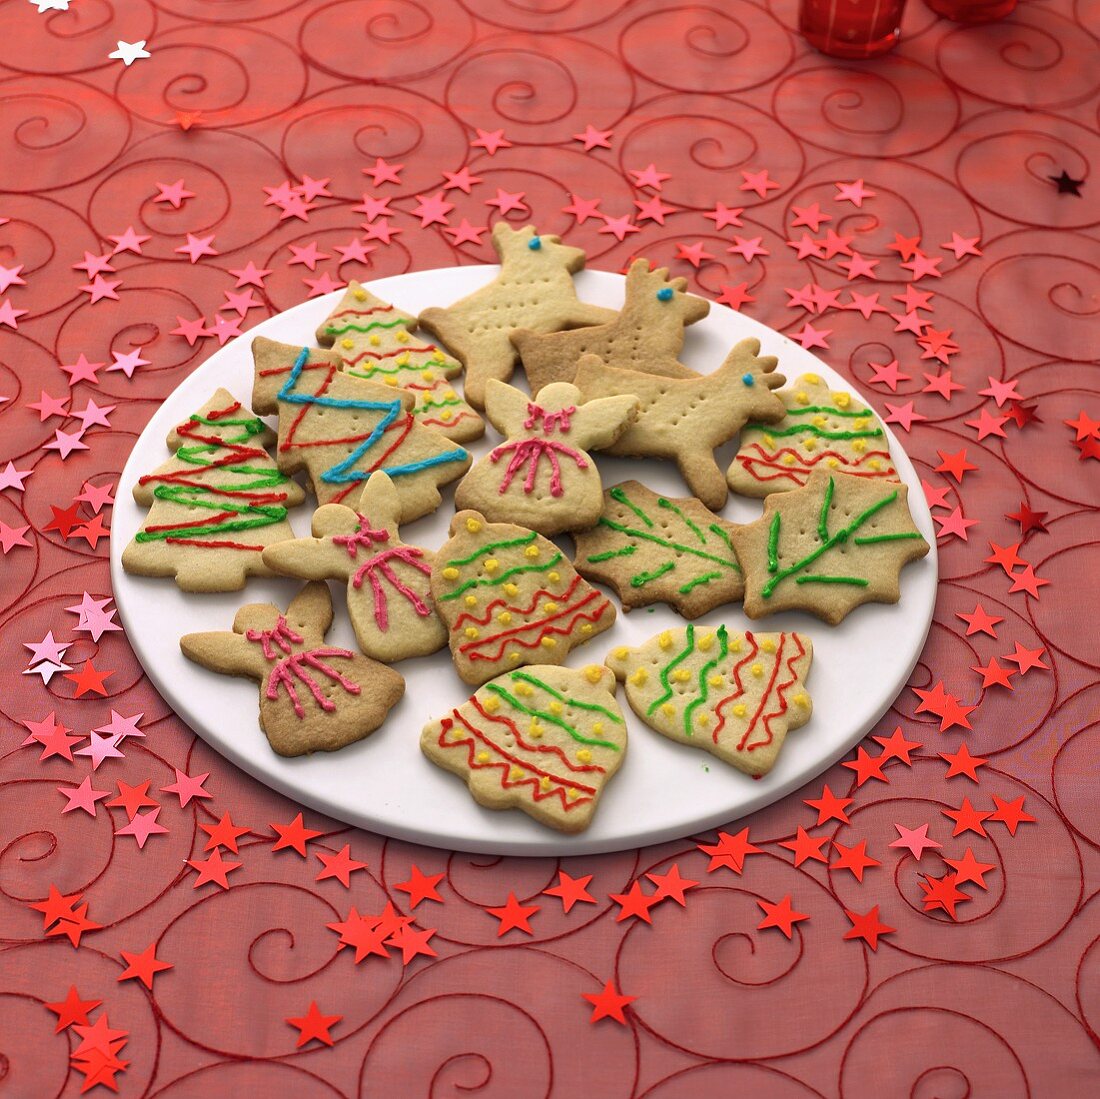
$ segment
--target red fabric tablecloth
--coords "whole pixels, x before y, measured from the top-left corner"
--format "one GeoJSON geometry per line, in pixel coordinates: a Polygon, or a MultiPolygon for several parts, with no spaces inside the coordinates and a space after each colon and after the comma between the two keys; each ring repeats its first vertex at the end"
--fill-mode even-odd
{"type": "Polygon", "coordinates": [[[1099,6],[1089,0],[1027,3],[1000,25],[962,30],[911,0],[900,49],[876,63],[840,63],[811,52],[794,33],[795,0],[701,4],[238,0],[74,0],[65,11],[12,0],[0,12],[0,206],[0,470],[32,471],[0,491],[6,548],[0,570],[0,1095],[77,1095],[82,1035],[51,1011],[73,987],[124,1035],[121,1095],[534,1096],[1063,1096],[1088,1094],[1100,1068],[1098,637],[1100,241],[1099,6]],[[487,237],[454,231],[503,217],[565,234],[605,270],[641,253],[812,346],[897,424],[937,506],[941,583],[932,635],[913,679],[875,733],[919,742],[910,764],[868,738],[886,781],[839,764],[798,794],[730,828],[760,848],[737,873],[697,849],[715,835],[597,858],[502,860],[410,847],[307,813],[307,859],[275,839],[298,810],[215,756],[159,699],[118,631],[94,641],[67,607],[110,596],[107,551],[84,486],[110,486],[155,405],[219,344],[172,332],[197,317],[249,326],[332,282],[493,259],[487,237]],[[353,959],[326,925],[392,905],[408,915],[411,866],[440,878],[439,896],[412,911],[438,956],[353,959]],[[674,865],[697,885],[637,920],[609,897],[674,865]],[[209,831],[225,812],[242,829],[228,891],[197,876],[209,831]],[[958,909],[923,907],[920,873],[947,880],[967,848],[988,869],[983,882],[957,877],[958,909]],[[36,908],[54,886],[99,929],[48,935],[36,908]],[[78,751],[113,713],[141,722],[97,770],[78,751]],[[139,848],[125,821],[154,808],[104,804],[146,781],[162,827],[139,848]],[[77,678],[21,675],[49,630],[77,678]],[[466,164],[478,182],[446,189],[447,221],[422,227],[414,210],[466,164]],[[607,982],[634,999],[623,1018],[591,1022],[588,1001],[607,982]],[[294,1044],[312,1002],[335,1022],[332,1046],[294,1044]],[[562,871],[584,878],[595,901],[565,911],[549,889],[562,871]],[[790,937],[760,924],[763,908],[787,898],[804,915],[790,937]],[[496,933],[509,893],[539,910],[524,933],[496,933]],[[890,842],[923,823],[940,846],[916,860],[890,842]],[[105,364],[138,349],[145,363],[80,379],[79,356],[105,364]],[[145,987],[124,958],[152,947],[165,968],[145,987]],[[251,287],[258,309],[230,299],[248,262],[271,272],[251,287]],[[940,758],[963,745],[985,761],[973,782],[940,758]],[[67,790],[87,778],[109,797],[65,813],[67,790]],[[825,785],[850,805],[820,826],[811,806],[825,785]],[[367,869],[316,880],[344,844],[367,869]],[[877,905],[879,948],[844,935],[877,905]],[[842,864],[860,840],[877,861],[859,880],[842,864]],[[171,791],[178,772],[205,779],[206,800],[171,791]],[[988,819],[952,836],[964,797],[988,819]],[[146,42],[149,58],[109,59],[118,42],[146,42]],[[847,250],[874,262],[874,277],[849,278],[847,250]],[[395,184],[363,173],[380,159],[403,167],[395,184]],[[365,195],[390,199],[390,218],[356,210],[365,195]],[[799,864],[798,828],[827,842],[799,864]],[[860,179],[874,195],[857,204],[835,185],[860,179]],[[917,246],[936,270],[903,267],[917,246]],[[87,667],[112,672],[99,695],[87,667]],[[498,188],[523,204],[501,215],[498,188]],[[209,244],[191,263],[187,235],[209,244]]]}

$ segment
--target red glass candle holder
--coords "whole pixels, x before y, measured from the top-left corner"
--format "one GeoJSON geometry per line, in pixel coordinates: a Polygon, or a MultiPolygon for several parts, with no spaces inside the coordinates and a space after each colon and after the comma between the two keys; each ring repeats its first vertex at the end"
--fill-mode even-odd
{"type": "Polygon", "coordinates": [[[840,58],[871,58],[887,52],[898,42],[900,22],[905,0],[801,0],[799,19],[800,32],[810,44],[823,53],[840,58]]]}
{"type": "Polygon", "coordinates": [[[1016,8],[1018,0],[925,0],[926,5],[938,15],[963,24],[980,24],[998,20],[1010,14],[1016,8]]]}

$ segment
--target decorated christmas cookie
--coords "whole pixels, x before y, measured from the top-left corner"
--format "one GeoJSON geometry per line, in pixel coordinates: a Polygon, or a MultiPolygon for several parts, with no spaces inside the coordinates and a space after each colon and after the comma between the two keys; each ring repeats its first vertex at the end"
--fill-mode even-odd
{"type": "Polygon", "coordinates": [[[361,651],[368,656],[386,663],[435,652],[447,642],[446,630],[431,601],[429,582],[434,552],[402,543],[398,535],[401,504],[392,480],[380,470],[369,477],[354,508],[338,504],[326,504],[315,511],[312,520],[313,538],[293,539],[271,547],[263,562],[276,572],[306,580],[346,580],[348,613],[361,651]]]}
{"type": "Polygon", "coordinates": [[[341,372],[342,362],[334,352],[298,348],[257,337],[252,344],[255,363],[254,401],[263,413],[278,410],[279,435],[276,453],[280,469],[292,473],[306,468],[319,503],[342,502],[360,491],[362,484],[377,468],[386,472],[394,482],[402,504],[401,521],[408,522],[433,511],[440,504],[439,486],[460,478],[472,462],[469,453],[433,430],[419,425],[412,411],[416,400],[410,392],[369,382],[341,372]]]}
{"type": "Polygon", "coordinates": [[[690,625],[665,631],[635,649],[620,647],[611,651],[606,662],[625,685],[629,705],[648,726],[672,740],[705,750],[749,775],[764,775],[773,767],[788,730],[797,729],[809,720],[813,707],[804,686],[812,659],[812,642],[799,633],[737,633],[722,625],[716,629],[690,625]]]}
{"type": "Polygon", "coordinates": [[[501,271],[493,282],[446,308],[431,308],[420,313],[420,324],[435,335],[466,365],[465,395],[472,405],[484,408],[486,382],[493,377],[507,382],[514,370],[518,356],[508,336],[517,327],[546,332],[571,327],[602,324],[615,318],[613,311],[577,301],[571,275],[584,267],[585,255],[581,249],[563,245],[558,236],[537,234],[532,225],[516,231],[502,221],[493,226],[493,241],[501,262],[501,271]]]}
{"type": "Polygon", "coordinates": [[[379,727],[404,692],[404,681],[398,673],[380,663],[346,649],[324,645],[324,636],[332,622],[332,603],[325,583],[310,583],[293,599],[285,613],[274,604],[248,604],[238,609],[232,631],[185,634],[179,642],[185,656],[213,671],[256,679],[260,685],[260,724],[276,754],[293,757],[318,750],[332,751],[364,738],[379,727]]]}
{"type": "Polygon", "coordinates": [[[615,678],[607,668],[595,664],[579,670],[547,665],[536,665],[498,675],[443,718],[430,722],[423,730],[420,747],[429,760],[464,779],[477,803],[491,809],[519,808],[543,824],[567,833],[580,832],[590,824],[603,788],[623,762],[627,745],[626,725],[615,698],[615,678]]]}
{"type": "Polygon", "coordinates": [[[581,404],[579,390],[569,383],[557,383],[544,388],[534,400],[521,391],[493,378],[486,386],[486,415],[506,440],[473,466],[456,490],[456,507],[478,509],[489,521],[511,521],[548,535],[591,527],[602,510],[602,486],[598,469],[586,449],[603,449],[620,437],[637,415],[639,403],[631,394],[604,398],[581,404]]]}
{"type": "Polygon", "coordinates": [[[770,493],[802,487],[815,469],[846,473],[870,479],[899,480],[890,456],[884,430],[875,413],[845,391],[832,391],[818,374],[804,374],[793,385],[776,394],[788,409],[784,418],[773,424],[748,423],[741,432],[739,449],[726,475],[730,488],[747,496],[764,497],[770,493]]]}
{"type": "Polygon", "coordinates": [[[431,592],[439,613],[448,627],[450,647],[458,673],[465,682],[478,686],[504,671],[530,664],[562,664],[571,650],[612,626],[616,613],[610,601],[578,575],[562,552],[551,542],[535,532],[513,524],[489,523],[479,512],[467,510],[457,513],[450,526],[451,539],[438,550],[431,578],[431,592]]]}
{"type": "Polygon", "coordinates": [[[759,356],[759,340],[747,339],[738,343],[714,373],[683,378],[670,378],[607,367],[597,356],[583,356],[579,361],[575,382],[585,401],[626,393],[637,395],[643,404],[637,419],[607,452],[630,457],[660,457],[675,461],[693,495],[709,508],[720,508],[727,499],[728,491],[725,477],[715,461],[713,450],[734,437],[748,420],[780,420],[786,408],[771,390],[781,386],[785,378],[773,372],[778,361],[772,356],[759,356]]]}
{"type": "Polygon", "coordinates": [[[168,434],[167,445],[176,455],[152,473],[140,478],[134,488],[134,500],[151,509],[142,527],[121,555],[125,571],[143,576],[174,577],[181,590],[203,592],[240,590],[249,575],[272,576],[260,557],[265,546],[294,537],[287,519],[287,508],[304,500],[302,489],[279,470],[265,449],[274,439],[273,432],[222,388],[204,406],[168,434]]]}
{"type": "Polygon", "coordinates": [[[907,563],[927,555],[929,547],[913,523],[907,504],[907,485],[824,470],[815,470],[803,488],[766,497],[764,514],[758,521],[737,528],[731,537],[745,576],[744,611],[753,620],[781,610],[804,609],[834,625],[860,604],[868,602],[896,603],[900,597],[899,573],[907,563]]]}
{"type": "Polygon", "coordinates": [[[579,359],[586,354],[596,354],[607,366],[672,377],[693,377],[694,373],[678,361],[684,338],[683,327],[706,317],[709,311],[709,301],[686,293],[687,280],[683,278],[670,279],[667,268],[651,270],[648,260],[636,259],[627,274],[625,303],[621,312],[606,324],[549,333],[520,329],[511,334],[511,341],[519,351],[532,393],[537,394],[549,383],[573,381],[579,359]]]}
{"type": "Polygon", "coordinates": [[[412,411],[418,423],[460,443],[480,438],[484,431],[484,422],[450,384],[462,372],[462,365],[437,347],[412,335],[417,326],[416,318],[383,301],[353,280],[335,310],[317,330],[317,339],[322,346],[331,348],[340,358],[345,373],[377,383],[408,390],[416,399],[412,411]]]}
{"type": "Polygon", "coordinates": [[[668,498],[653,492],[635,480],[612,487],[604,493],[603,511],[594,529],[576,535],[575,567],[584,577],[612,585],[625,610],[658,602],[670,603],[684,618],[693,619],[722,604],[740,600],[745,586],[730,537],[736,528],[692,498],[668,498]]]}

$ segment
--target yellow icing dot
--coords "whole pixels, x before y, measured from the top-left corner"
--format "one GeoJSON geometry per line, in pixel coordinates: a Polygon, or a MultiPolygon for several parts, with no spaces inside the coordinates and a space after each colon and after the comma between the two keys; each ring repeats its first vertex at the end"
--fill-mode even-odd
{"type": "Polygon", "coordinates": [[[370,335],[368,341],[370,345],[376,347],[381,345],[381,339],[379,335],[375,333],[370,335]]]}
{"type": "Polygon", "coordinates": [[[396,341],[403,344],[409,341],[410,337],[407,331],[403,329],[399,329],[395,334],[396,341]]]}
{"type": "Polygon", "coordinates": [[[512,621],[512,612],[504,611],[498,614],[497,618],[500,623],[506,625],[510,624],[512,621]]]}
{"type": "Polygon", "coordinates": [[[629,678],[630,682],[638,686],[644,685],[648,678],[648,672],[643,668],[638,668],[629,678]]]}
{"type": "Polygon", "coordinates": [[[835,469],[839,468],[839,463],[837,459],[831,457],[827,459],[827,463],[828,467],[835,470],[835,469]]]}
{"type": "Polygon", "coordinates": [[[592,752],[588,749],[580,749],[576,754],[577,760],[582,763],[589,763],[592,758],[592,752]]]}
{"type": "Polygon", "coordinates": [[[882,468],[882,464],[880,460],[876,458],[873,458],[867,463],[869,468],[876,471],[880,470],[882,468]]]}
{"type": "Polygon", "coordinates": [[[801,442],[805,450],[811,451],[815,449],[817,445],[816,439],[813,437],[808,437],[801,442]]]}
{"type": "Polygon", "coordinates": [[[676,709],[672,703],[668,702],[662,704],[660,708],[662,713],[670,717],[675,715],[676,709]]]}
{"type": "Polygon", "coordinates": [[[848,408],[851,402],[851,395],[846,392],[836,392],[831,394],[833,400],[836,406],[842,409],[848,408]]]}
{"type": "Polygon", "coordinates": [[[499,561],[494,558],[486,558],[483,562],[483,567],[486,572],[492,573],[499,569],[499,561]]]}
{"type": "Polygon", "coordinates": [[[858,453],[864,452],[867,448],[867,442],[863,439],[856,439],[852,441],[852,448],[858,453]]]}
{"type": "Polygon", "coordinates": [[[796,460],[793,454],[787,453],[786,452],[783,456],[782,460],[784,464],[789,466],[794,465],[796,460]]]}
{"type": "Polygon", "coordinates": [[[467,638],[476,639],[479,635],[479,630],[475,627],[469,626],[465,628],[464,633],[467,638]]]}
{"type": "Polygon", "coordinates": [[[541,646],[548,649],[552,649],[556,647],[557,643],[557,639],[550,637],[543,637],[540,642],[541,646]]]}
{"type": "Polygon", "coordinates": [[[801,707],[805,707],[809,705],[809,697],[804,693],[800,693],[793,697],[793,700],[795,704],[801,707]]]}
{"type": "Polygon", "coordinates": [[[594,664],[585,667],[584,674],[587,680],[594,684],[599,682],[603,677],[605,670],[603,666],[594,664]]]}
{"type": "Polygon", "coordinates": [[[510,597],[515,597],[519,591],[518,587],[515,583],[509,582],[503,585],[503,592],[510,597]]]}
{"type": "Polygon", "coordinates": [[[736,653],[741,651],[742,647],[742,638],[732,638],[729,642],[729,651],[736,653]]]}
{"type": "Polygon", "coordinates": [[[341,339],[341,346],[346,350],[350,350],[354,348],[354,341],[348,338],[341,339]]]}
{"type": "Polygon", "coordinates": [[[775,641],[769,638],[765,638],[760,643],[761,650],[767,653],[774,653],[777,647],[775,641]]]}
{"type": "Polygon", "coordinates": [[[538,558],[540,551],[540,547],[534,543],[525,548],[524,552],[524,556],[528,558],[538,558]]]}
{"type": "Polygon", "coordinates": [[[549,703],[548,708],[549,712],[555,715],[560,715],[563,711],[563,707],[561,702],[557,700],[553,700],[549,703]]]}
{"type": "Polygon", "coordinates": [[[734,714],[739,717],[743,717],[746,716],[747,708],[745,704],[739,703],[732,708],[734,714]]]}
{"type": "Polygon", "coordinates": [[[395,357],[395,365],[402,367],[407,366],[409,362],[409,356],[408,352],[403,352],[395,357]]]}
{"type": "Polygon", "coordinates": [[[500,699],[495,695],[490,695],[483,700],[482,705],[487,712],[496,712],[500,706],[500,699]]]}
{"type": "Polygon", "coordinates": [[[717,674],[709,676],[708,681],[709,685],[713,687],[718,687],[722,685],[724,681],[722,676],[717,674]]]}
{"type": "Polygon", "coordinates": [[[509,778],[514,781],[523,778],[525,773],[522,768],[514,765],[510,768],[509,778]]]}
{"type": "Polygon", "coordinates": [[[663,650],[667,650],[672,647],[673,642],[671,632],[666,630],[661,633],[658,638],[659,647],[663,650]]]}
{"type": "Polygon", "coordinates": [[[818,415],[812,418],[812,423],[819,428],[824,428],[828,422],[826,417],[822,415],[818,415]]]}
{"type": "Polygon", "coordinates": [[[557,603],[552,601],[548,601],[543,606],[544,613],[551,614],[557,611],[559,607],[557,603]]]}
{"type": "Polygon", "coordinates": [[[567,795],[570,800],[575,800],[579,795],[578,789],[571,787],[567,791],[567,795]]]}
{"type": "Polygon", "coordinates": [[[713,646],[715,638],[715,634],[706,634],[698,639],[698,647],[700,651],[709,651],[713,646]]]}
{"type": "Polygon", "coordinates": [[[467,531],[471,533],[478,533],[482,528],[482,524],[480,520],[473,518],[468,518],[465,523],[467,531]]]}
{"type": "Polygon", "coordinates": [[[477,753],[477,758],[479,762],[485,763],[489,762],[490,758],[490,754],[486,751],[482,750],[477,753]]]}
{"type": "Polygon", "coordinates": [[[592,730],[594,734],[598,736],[602,734],[604,730],[603,723],[598,721],[593,724],[592,730]]]}
{"type": "Polygon", "coordinates": [[[853,429],[858,430],[865,430],[870,427],[870,423],[869,419],[865,417],[860,419],[854,420],[852,424],[853,429]]]}
{"type": "Polygon", "coordinates": [[[515,663],[519,662],[521,658],[521,653],[514,651],[508,652],[508,659],[510,663],[515,663]]]}
{"type": "Polygon", "coordinates": [[[515,693],[523,697],[530,697],[534,692],[533,687],[526,683],[521,681],[515,685],[515,693]]]}
{"type": "Polygon", "coordinates": [[[773,435],[765,434],[763,438],[766,446],[771,447],[775,446],[775,439],[773,435]]]}
{"type": "Polygon", "coordinates": [[[536,739],[543,737],[544,729],[537,721],[532,720],[529,726],[528,731],[530,736],[536,739]]]}
{"type": "Polygon", "coordinates": [[[617,660],[624,660],[628,655],[630,650],[624,646],[618,646],[612,650],[611,656],[617,660]]]}
{"type": "Polygon", "coordinates": [[[468,607],[475,607],[478,601],[476,595],[469,594],[464,597],[464,604],[468,607]]]}
{"type": "Polygon", "coordinates": [[[806,384],[811,385],[819,385],[822,379],[815,373],[807,373],[802,377],[806,384]]]}
{"type": "Polygon", "coordinates": [[[751,667],[752,674],[756,677],[762,677],[764,670],[762,663],[754,663],[751,667]]]}
{"type": "Polygon", "coordinates": [[[696,720],[698,725],[705,727],[709,725],[712,719],[712,715],[709,713],[704,711],[699,713],[698,714],[696,720]]]}
{"type": "Polygon", "coordinates": [[[442,574],[445,579],[453,581],[459,577],[459,570],[454,567],[447,567],[442,570],[442,574]]]}
{"type": "Polygon", "coordinates": [[[798,391],[796,394],[797,401],[803,405],[808,404],[810,399],[808,394],[804,391],[798,391]]]}
{"type": "Polygon", "coordinates": [[[540,780],[540,789],[544,791],[548,791],[551,786],[551,781],[548,777],[544,776],[540,780]]]}
{"type": "Polygon", "coordinates": [[[580,634],[587,635],[593,632],[593,628],[592,624],[588,623],[583,623],[580,628],[580,634]]]}
{"type": "Polygon", "coordinates": [[[431,382],[435,380],[434,372],[429,369],[421,371],[421,376],[423,381],[431,382]]]}
{"type": "Polygon", "coordinates": [[[559,573],[556,571],[552,571],[547,574],[547,579],[551,582],[558,582],[561,578],[559,573]]]}
{"type": "Polygon", "coordinates": [[[357,289],[353,291],[353,295],[354,299],[361,302],[366,300],[366,292],[361,289],[357,289]]]}
{"type": "Polygon", "coordinates": [[[452,389],[449,388],[443,392],[443,397],[446,399],[453,399],[457,397],[456,392],[452,389]]]}
{"type": "Polygon", "coordinates": [[[677,682],[685,683],[690,681],[692,677],[691,672],[685,669],[681,668],[674,671],[671,678],[677,682]]]}
{"type": "Polygon", "coordinates": [[[448,421],[452,418],[453,412],[449,409],[443,409],[439,414],[439,418],[443,421],[448,421]]]}
{"type": "Polygon", "coordinates": [[[392,387],[396,387],[398,383],[396,377],[391,375],[384,378],[384,384],[392,387]]]}

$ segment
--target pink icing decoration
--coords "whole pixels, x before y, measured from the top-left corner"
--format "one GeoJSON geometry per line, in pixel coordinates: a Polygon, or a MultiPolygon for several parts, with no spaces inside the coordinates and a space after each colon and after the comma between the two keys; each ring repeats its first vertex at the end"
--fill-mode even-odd
{"type": "Polygon", "coordinates": [[[527,407],[528,417],[524,424],[525,429],[529,430],[537,426],[541,423],[544,434],[549,434],[556,429],[564,433],[570,430],[572,416],[576,410],[575,406],[569,406],[556,411],[547,411],[539,405],[529,401],[527,407]]]}
{"type": "Polygon", "coordinates": [[[352,578],[352,583],[355,588],[361,587],[365,576],[370,581],[374,595],[374,616],[379,629],[384,631],[388,629],[388,613],[386,596],[377,572],[387,579],[395,590],[407,598],[418,615],[425,618],[433,612],[419,594],[401,581],[394,572],[389,562],[395,558],[430,576],[431,568],[419,559],[424,552],[418,547],[399,546],[385,550],[359,566],[352,578]]]}
{"type": "Polygon", "coordinates": [[[546,455],[551,466],[550,485],[551,496],[558,497],[562,495],[561,471],[556,452],[561,453],[572,459],[580,470],[588,468],[588,463],[581,452],[556,441],[543,438],[533,438],[506,443],[496,448],[489,456],[490,461],[497,462],[506,452],[514,451],[507,467],[499,491],[503,495],[510,485],[514,477],[525,464],[529,463],[524,485],[525,493],[530,494],[534,489],[540,459],[546,455]]]}
{"type": "Polygon", "coordinates": [[[360,546],[370,547],[373,542],[385,542],[389,540],[389,533],[383,529],[375,529],[371,527],[368,517],[356,512],[359,523],[359,530],[348,535],[333,535],[333,542],[344,545],[350,557],[354,559],[360,546]]]}

